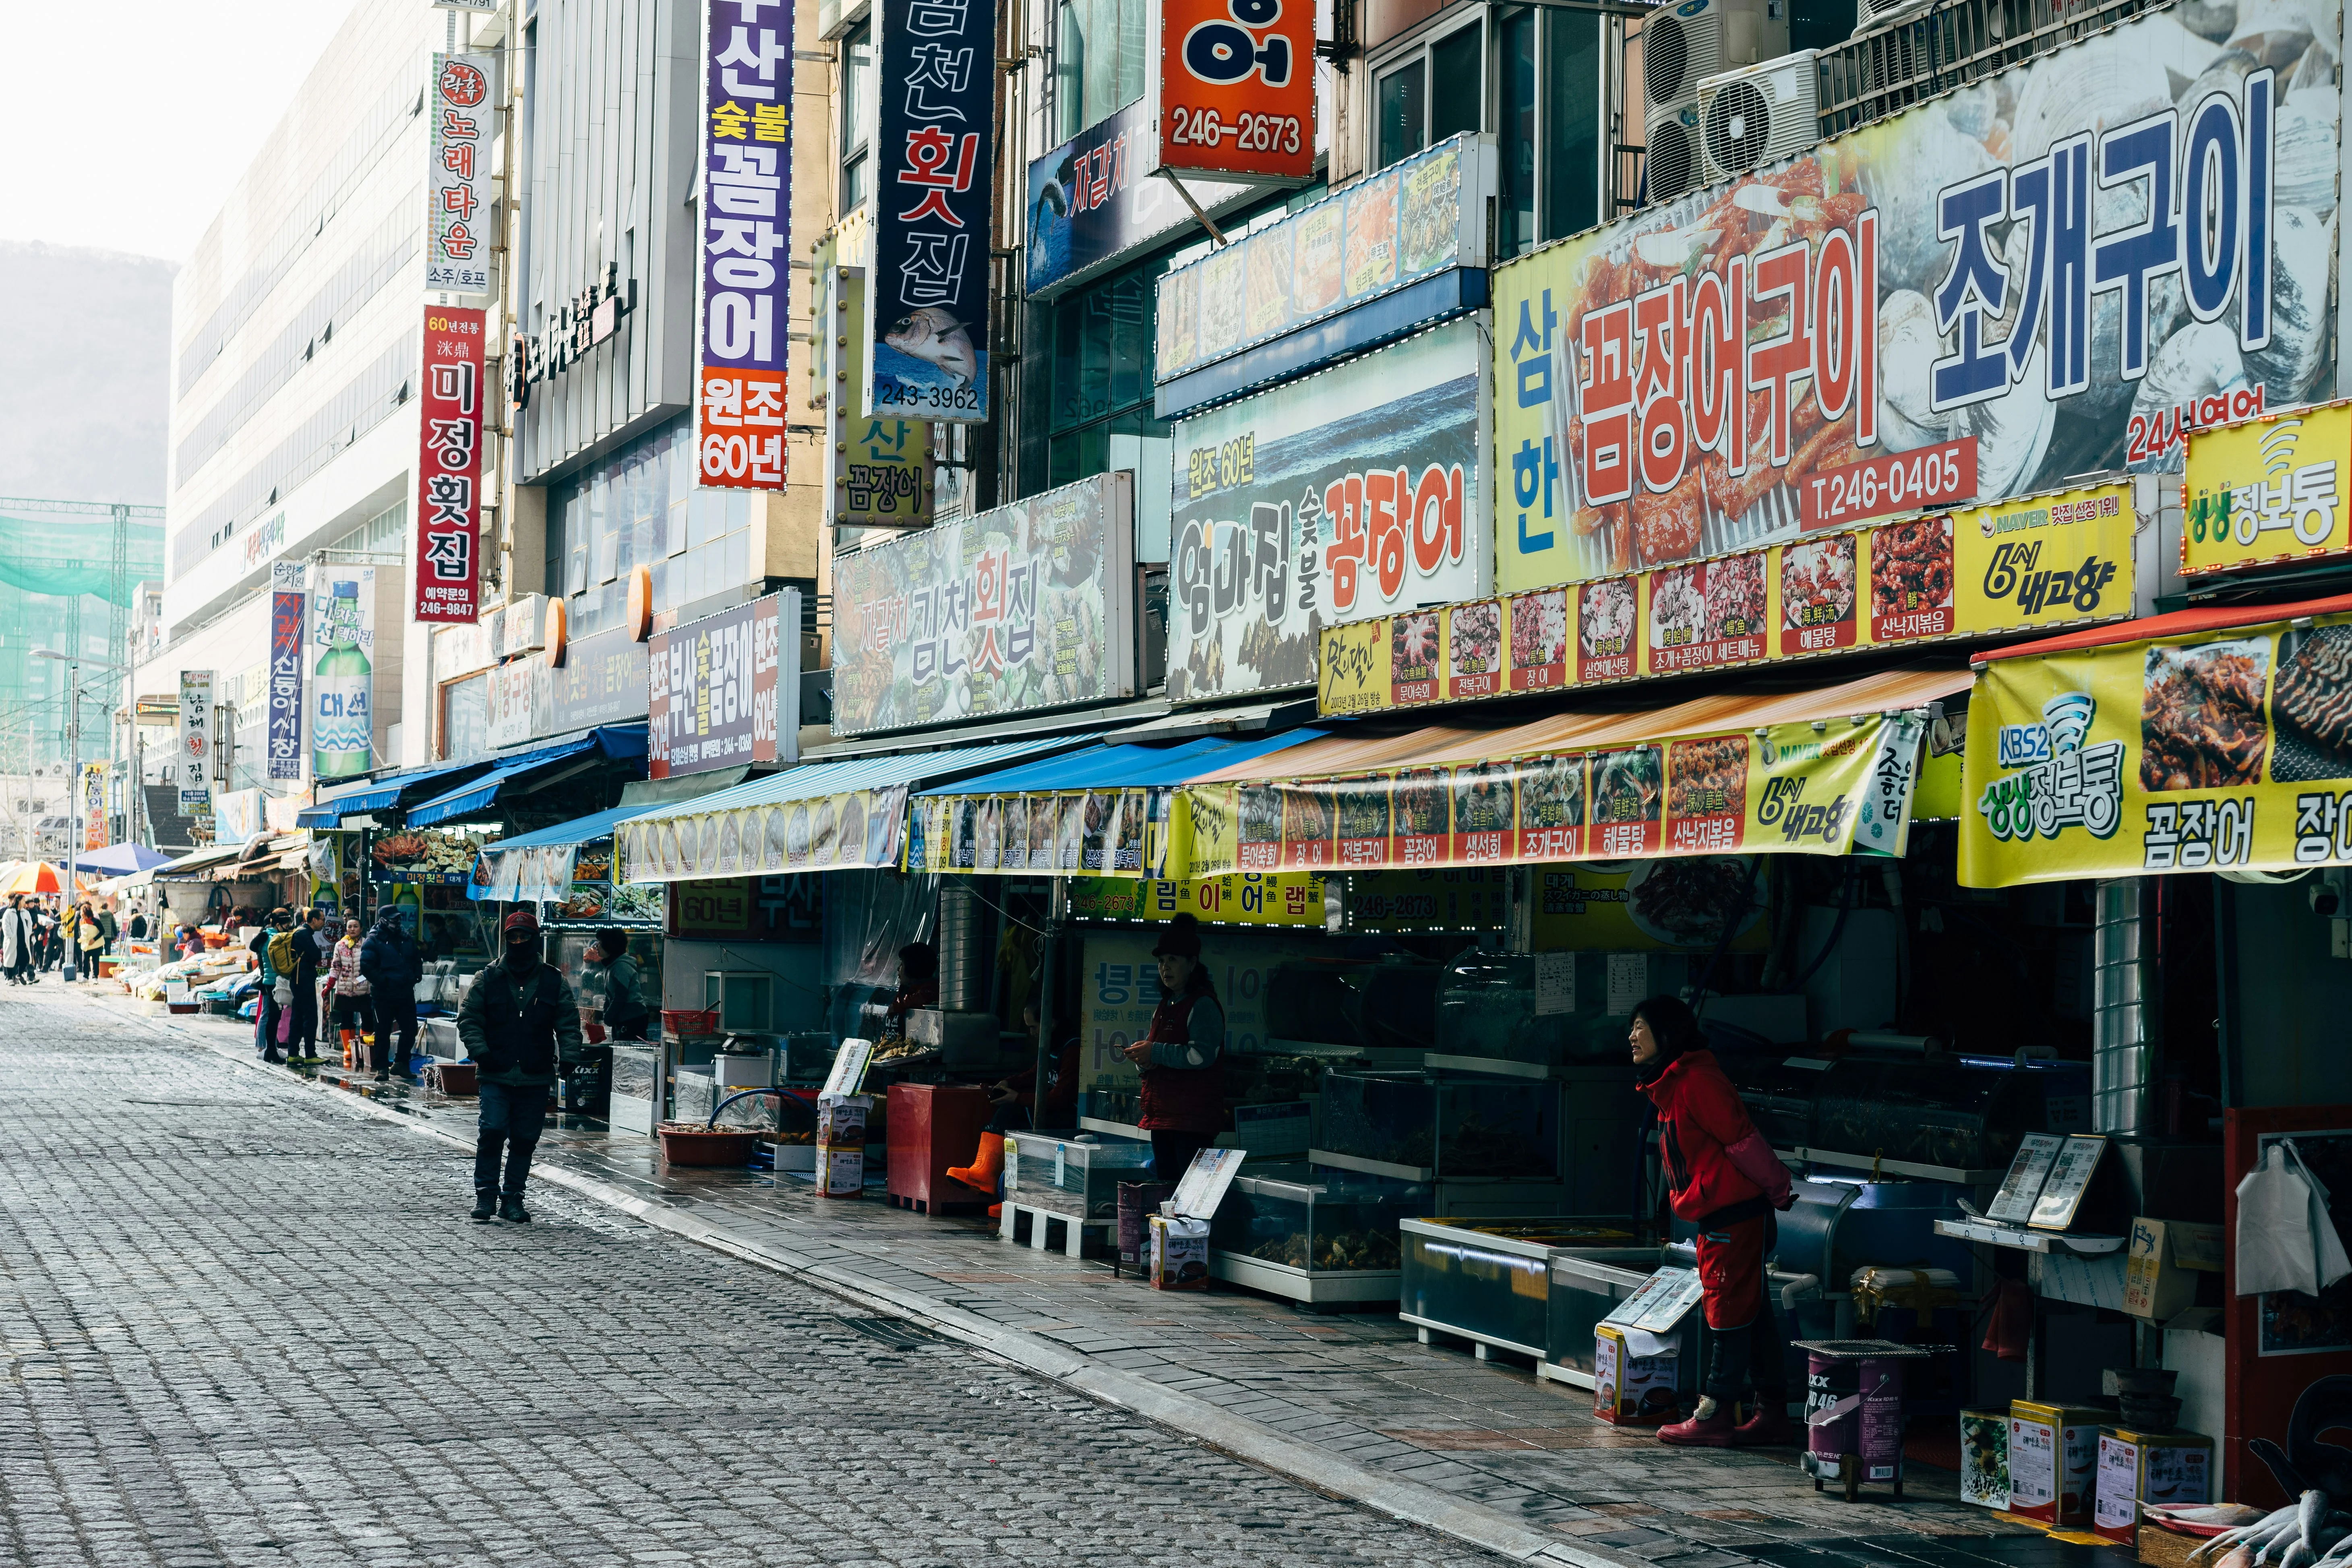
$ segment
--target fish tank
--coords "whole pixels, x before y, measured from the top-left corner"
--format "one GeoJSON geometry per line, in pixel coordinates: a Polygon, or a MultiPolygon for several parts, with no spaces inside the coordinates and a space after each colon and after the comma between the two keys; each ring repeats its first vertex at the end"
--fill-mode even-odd
{"type": "Polygon", "coordinates": [[[2001,1065],[1945,1059],[1867,1060],[1848,1058],[1818,1075],[1821,1084],[1813,1102],[1811,1146],[1835,1152],[1948,1168],[1994,1170],[2007,1167],[2024,1132],[2040,1130],[2045,1122],[2044,1076],[2001,1065]]]}
{"type": "Polygon", "coordinates": [[[1444,972],[1440,964],[1389,958],[1374,960],[1305,959],[1276,964],[1265,984],[1265,1033],[1270,1041],[1359,1049],[1429,1050],[1435,1037],[1438,987],[1444,972]]]}
{"type": "Polygon", "coordinates": [[[1541,1358],[1546,1352],[1550,1286],[1549,1260],[1564,1249],[1629,1248],[1635,1238],[1627,1221],[1606,1215],[1518,1218],[1462,1217],[1409,1219],[1401,1224],[1402,1314],[1409,1321],[1541,1358]]]}
{"type": "Polygon", "coordinates": [[[1116,1216],[1118,1184],[1151,1181],[1152,1153],[1150,1144],[1125,1139],[1099,1139],[1090,1134],[1071,1138],[1024,1132],[1006,1135],[1004,1154],[1005,1197],[1024,1205],[1092,1219],[1116,1216]]]}
{"type": "Polygon", "coordinates": [[[1541,1180],[1558,1176],[1561,1089],[1558,1083],[1435,1074],[1428,1071],[1378,1071],[1334,1068],[1325,1075],[1322,1131],[1318,1149],[1338,1155],[1401,1169],[1384,1173],[1448,1180],[1469,1178],[1541,1180]]]}
{"type": "Polygon", "coordinates": [[[1393,1271],[1400,1267],[1399,1225],[1402,1218],[1428,1212],[1431,1194],[1427,1186],[1366,1175],[1324,1172],[1312,1179],[1238,1175],[1233,1182],[1211,1223],[1211,1247],[1272,1265],[1309,1272],[1393,1271]]]}
{"type": "Polygon", "coordinates": [[[1499,1060],[1538,1067],[1557,1067],[1626,1060],[1629,1015],[1610,1009],[1612,965],[1623,979],[1627,960],[1641,960],[1637,986],[1642,995],[1677,991],[1695,978],[1691,958],[1677,953],[1613,954],[1597,952],[1510,953],[1473,949],[1447,963],[1438,998],[1434,1051],[1450,1057],[1499,1060]],[[1538,973],[1548,973],[1549,994],[1538,1003],[1538,973]]]}

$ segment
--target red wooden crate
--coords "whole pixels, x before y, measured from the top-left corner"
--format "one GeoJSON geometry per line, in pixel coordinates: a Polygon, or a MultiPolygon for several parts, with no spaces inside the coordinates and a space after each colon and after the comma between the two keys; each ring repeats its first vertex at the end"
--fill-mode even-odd
{"type": "Polygon", "coordinates": [[[982,1087],[899,1084],[889,1088],[887,1098],[887,1194],[893,1201],[932,1213],[950,1206],[981,1207],[993,1201],[992,1196],[945,1175],[949,1166],[968,1166],[976,1159],[980,1138],[994,1113],[987,1094],[982,1087]]]}

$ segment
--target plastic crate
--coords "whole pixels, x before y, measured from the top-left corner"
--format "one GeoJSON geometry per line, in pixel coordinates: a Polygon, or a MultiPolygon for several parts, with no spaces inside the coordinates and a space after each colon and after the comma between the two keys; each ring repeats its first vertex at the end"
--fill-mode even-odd
{"type": "Polygon", "coordinates": [[[719,1033],[719,1009],[664,1009],[661,1013],[662,1028],[666,1035],[680,1037],[696,1037],[714,1036],[719,1033]]]}

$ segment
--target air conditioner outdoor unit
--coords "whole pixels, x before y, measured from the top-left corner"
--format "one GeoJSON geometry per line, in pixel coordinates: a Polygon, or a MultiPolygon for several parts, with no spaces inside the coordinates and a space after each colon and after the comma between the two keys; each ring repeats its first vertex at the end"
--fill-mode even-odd
{"type": "Polygon", "coordinates": [[[1704,146],[1703,178],[1709,183],[1732,179],[1765,164],[1797,153],[1819,141],[1819,100],[1815,50],[1805,50],[1706,79],[1699,87],[1699,107],[1704,146]]]}
{"type": "Polygon", "coordinates": [[[1787,6],[1779,0],[1684,0],[1681,4],[1660,7],[1644,21],[1642,32],[1644,113],[1669,110],[1695,99],[1702,80],[1710,76],[1784,54],[1789,47],[1787,6]]]}
{"type": "Polygon", "coordinates": [[[1864,31],[1898,19],[1907,19],[1923,14],[1933,7],[1937,0],[1857,0],[1857,30],[1864,31]]]}
{"type": "Polygon", "coordinates": [[[1653,205],[1676,200],[1700,185],[1702,178],[1699,118],[1696,99],[1689,99],[1672,108],[1652,108],[1645,118],[1646,200],[1653,205]]]}

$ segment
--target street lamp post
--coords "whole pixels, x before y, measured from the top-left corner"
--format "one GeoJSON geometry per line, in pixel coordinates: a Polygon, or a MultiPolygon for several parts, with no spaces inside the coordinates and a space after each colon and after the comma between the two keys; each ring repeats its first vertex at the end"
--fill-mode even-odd
{"type": "MultiPolygon", "coordinates": [[[[62,912],[71,913],[76,907],[79,842],[84,806],[79,798],[80,781],[79,701],[79,657],[37,647],[31,655],[66,663],[68,668],[68,798],[74,805],[68,820],[67,876],[61,893],[62,912]]],[[[79,981],[79,921],[73,926],[77,939],[67,942],[63,958],[62,979],[67,984],[79,981]]],[[[104,668],[120,671],[127,667],[96,660],[104,668]]]]}

